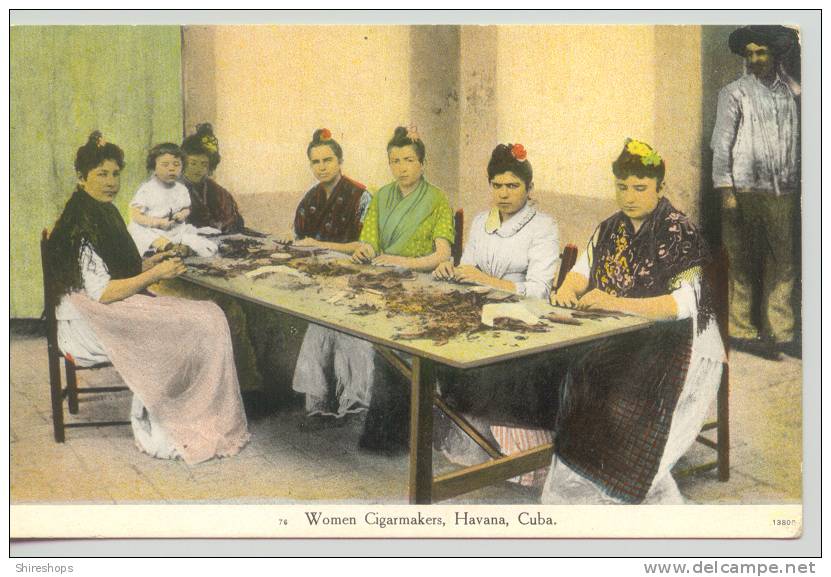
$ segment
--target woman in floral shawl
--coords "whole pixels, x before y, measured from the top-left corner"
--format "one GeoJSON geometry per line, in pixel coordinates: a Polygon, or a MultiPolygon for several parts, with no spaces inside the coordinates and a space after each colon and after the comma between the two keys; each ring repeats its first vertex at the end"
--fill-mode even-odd
{"type": "Polygon", "coordinates": [[[675,503],[684,502],[669,471],[694,441],[715,397],[720,380],[724,351],[713,311],[709,290],[701,274],[710,259],[704,241],[690,220],[663,197],[664,161],[649,145],[629,139],[612,167],[616,180],[617,202],[622,210],[600,224],[585,251],[550,302],[558,306],[621,311],[661,321],[683,320],[687,322],[659,322],[652,330],[639,333],[638,338],[611,339],[592,348],[570,367],[563,382],[556,428],[556,453],[542,496],[543,503],[675,503]]]}

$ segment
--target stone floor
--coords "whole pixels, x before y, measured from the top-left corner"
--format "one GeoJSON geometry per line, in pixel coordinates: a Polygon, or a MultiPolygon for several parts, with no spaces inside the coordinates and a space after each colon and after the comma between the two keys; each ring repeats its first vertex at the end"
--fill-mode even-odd
{"type": "MultiPolygon", "coordinates": [[[[252,441],[238,456],[190,467],[179,461],[161,461],[142,454],[134,447],[130,427],[69,429],[64,445],[53,442],[45,338],[13,335],[11,341],[11,503],[76,502],[114,503],[219,501],[281,503],[316,500],[347,503],[406,503],[409,465],[406,456],[380,456],[357,449],[361,423],[357,420],[342,428],[310,432],[298,429],[303,417],[301,408],[288,409],[250,423],[252,441]]],[[[732,444],[731,480],[722,484],[711,471],[678,480],[683,494],[694,503],[766,503],[799,502],[801,495],[801,386],[801,362],[789,358],[777,363],[738,353],[732,356],[731,424],[732,444]]],[[[82,400],[79,415],[71,418],[126,419],[129,411],[129,393],[115,393],[82,400]]],[[[539,494],[507,482],[457,498],[455,503],[535,503],[539,494]]],[[[119,377],[113,372],[104,370],[87,374],[86,385],[110,384],[119,377]]],[[[711,452],[700,445],[691,449],[684,461],[694,464],[710,457],[711,452]]],[[[438,453],[434,458],[436,471],[451,470],[451,465],[438,453]]]]}

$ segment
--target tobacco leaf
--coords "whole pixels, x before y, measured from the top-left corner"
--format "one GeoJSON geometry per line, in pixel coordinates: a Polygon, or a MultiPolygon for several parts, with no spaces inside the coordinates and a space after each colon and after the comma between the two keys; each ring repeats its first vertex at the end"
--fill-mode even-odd
{"type": "Polygon", "coordinates": [[[547,327],[543,324],[540,323],[533,325],[528,324],[523,321],[509,317],[496,317],[494,320],[494,328],[515,332],[526,333],[538,333],[547,332],[547,327]]]}
{"type": "Polygon", "coordinates": [[[376,313],[380,310],[376,305],[369,303],[364,303],[350,307],[350,313],[360,316],[365,316],[376,313]]]}
{"type": "Polygon", "coordinates": [[[307,260],[296,260],[285,263],[286,265],[301,271],[311,276],[336,277],[352,275],[356,273],[357,269],[337,263],[333,262],[320,261],[316,259],[311,259],[307,260]]]}
{"type": "Polygon", "coordinates": [[[611,318],[618,319],[622,316],[628,316],[623,313],[617,311],[613,311],[602,309],[591,309],[589,310],[581,311],[577,310],[572,312],[573,318],[596,320],[607,318],[611,318]]]}
{"type": "Polygon", "coordinates": [[[555,313],[550,313],[541,317],[549,322],[561,324],[572,325],[578,326],[583,324],[582,322],[576,318],[566,316],[555,313]]]}

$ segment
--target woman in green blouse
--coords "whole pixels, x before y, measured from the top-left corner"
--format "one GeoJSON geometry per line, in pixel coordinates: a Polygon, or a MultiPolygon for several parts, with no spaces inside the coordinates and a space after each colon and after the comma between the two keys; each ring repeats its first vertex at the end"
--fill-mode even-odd
{"type": "MultiPolygon", "coordinates": [[[[359,240],[360,244],[351,257],[358,263],[432,271],[438,264],[451,258],[451,244],[454,238],[453,216],[446,194],[423,178],[425,146],[414,129],[398,127],[387,145],[388,159],[395,180],[380,189],[369,204],[359,240]]],[[[294,389],[306,392],[307,426],[313,429],[333,425],[346,415],[369,409],[362,447],[382,449],[400,445],[401,425],[398,415],[402,409],[407,412],[407,398],[401,401],[397,375],[391,374],[385,360],[376,356],[372,343],[346,334],[321,327],[316,333],[315,346],[302,355],[295,369],[294,389]],[[333,370],[321,370],[323,358],[334,358],[333,370]],[[325,398],[309,392],[327,390],[325,398]],[[396,439],[387,442],[390,434],[396,439]]]]}
{"type": "Polygon", "coordinates": [[[416,270],[431,271],[437,266],[451,257],[451,244],[454,238],[453,216],[446,194],[424,178],[425,146],[414,129],[398,127],[387,146],[389,164],[395,180],[381,188],[374,196],[369,206],[360,237],[361,246],[353,253],[353,261],[383,266],[398,266],[416,270]]]}
{"type": "MultiPolygon", "coordinates": [[[[452,211],[446,195],[424,178],[425,145],[415,130],[398,126],[387,147],[389,165],[395,180],[378,191],[369,206],[360,238],[362,244],[353,255],[353,261],[381,266],[394,266],[431,272],[435,267],[451,258],[451,244],[455,236],[452,211]]],[[[404,450],[407,446],[409,415],[409,387],[398,372],[382,357],[372,350],[371,362],[373,369],[372,399],[360,443],[361,447],[369,450],[392,451],[404,450]]]]}

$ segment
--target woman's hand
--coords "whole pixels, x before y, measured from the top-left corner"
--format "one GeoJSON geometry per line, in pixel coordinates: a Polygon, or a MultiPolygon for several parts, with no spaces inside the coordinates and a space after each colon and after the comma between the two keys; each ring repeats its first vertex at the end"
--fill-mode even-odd
{"type": "Polygon", "coordinates": [[[576,305],[578,309],[583,310],[595,308],[595,309],[620,310],[616,302],[618,298],[598,289],[593,289],[580,298],[576,305]]]}
{"type": "Polygon", "coordinates": [[[452,261],[444,261],[438,265],[432,274],[434,279],[448,281],[454,279],[454,266],[452,261]]]}
{"type": "Polygon", "coordinates": [[[386,254],[382,254],[372,260],[372,264],[376,266],[395,267],[407,267],[408,258],[404,257],[386,254]]]}
{"type": "Polygon", "coordinates": [[[182,223],[186,220],[190,213],[190,208],[184,208],[172,216],[172,219],[177,222],[182,223]]]}
{"type": "Polygon", "coordinates": [[[187,268],[179,257],[169,259],[165,260],[153,267],[151,270],[156,280],[163,280],[175,278],[187,271],[187,268]]]}
{"type": "Polygon", "coordinates": [[[356,263],[364,263],[364,264],[372,262],[376,255],[374,248],[369,244],[363,243],[359,248],[355,250],[352,256],[352,261],[356,263]]]}
{"type": "Polygon", "coordinates": [[[305,238],[294,241],[293,244],[294,246],[305,247],[318,247],[321,243],[317,240],[313,238],[309,237],[305,237],[305,238]]]}
{"type": "Polygon", "coordinates": [[[161,262],[167,259],[173,258],[178,255],[172,250],[164,250],[166,251],[157,252],[148,257],[143,260],[143,270],[148,270],[152,268],[161,262]]]}
{"type": "Polygon", "coordinates": [[[170,250],[174,255],[183,258],[185,258],[192,255],[194,251],[187,245],[181,243],[172,246],[170,250]]]}
{"type": "Polygon", "coordinates": [[[151,243],[151,247],[158,253],[168,251],[173,248],[171,241],[165,237],[159,236],[151,243]]]}
{"type": "Polygon", "coordinates": [[[462,265],[454,268],[454,279],[458,282],[469,284],[487,284],[487,282],[491,277],[476,267],[469,265],[462,265]]]}
{"type": "Polygon", "coordinates": [[[556,292],[552,292],[550,296],[550,303],[555,306],[570,308],[575,308],[578,303],[578,298],[575,291],[566,287],[562,287],[556,292]]]}
{"type": "Polygon", "coordinates": [[[295,235],[293,231],[287,231],[280,233],[273,238],[277,243],[286,245],[291,244],[295,242],[295,235]]]}

